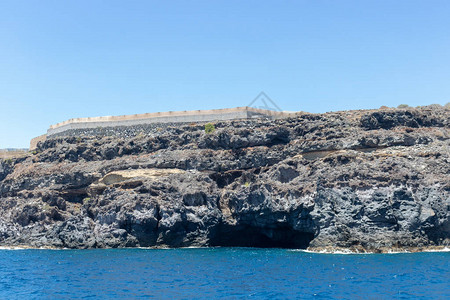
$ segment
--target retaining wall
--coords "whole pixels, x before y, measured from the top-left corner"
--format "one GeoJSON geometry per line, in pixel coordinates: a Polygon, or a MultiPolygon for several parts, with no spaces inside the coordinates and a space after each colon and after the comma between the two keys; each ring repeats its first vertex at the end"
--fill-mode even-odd
{"type": "Polygon", "coordinates": [[[72,119],[53,125],[47,130],[47,134],[32,139],[30,143],[30,150],[35,149],[38,142],[43,141],[48,137],[54,136],[73,135],[104,131],[109,133],[116,130],[120,132],[126,131],[126,128],[139,128],[140,126],[152,128],[151,124],[166,124],[181,123],[204,122],[242,119],[263,118],[271,118],[271,119],[288,117],[296,114],[294,113],[280,112],[254,108],[250,107],[236,107],[238,108],[206,110],[166,112],[139,114],[131,115],[78,118],[72,119]]]}
{"type": "Polygon", "coordinates": [[[47,132],[47,136],[49,136],[73,129],[78,129],[104,127],[129,126],[156,123],[177,123],[204,122],[224,120],[245,119],[259,117],[265,117],[274,118],[283,117],[291,115],[290,113],[278,112],[247,107],[237,107],[239,108],[224,109],[189,111],[167,112],[130,115],[83,118],[70,119],[66,121],[50,126],[47,132]]]}
{"type": "Polygon", "coordinates": [[[46,134],[33,138],[30,142],[30,148],[28,149],[32,150],[36,149],[38,143],[42,141],[45,141],[47,136],[47,134],[46,134]]]}

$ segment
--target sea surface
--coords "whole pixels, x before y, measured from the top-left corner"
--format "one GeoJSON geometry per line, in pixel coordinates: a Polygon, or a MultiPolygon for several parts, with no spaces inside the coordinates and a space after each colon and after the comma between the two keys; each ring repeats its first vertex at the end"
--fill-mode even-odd
{"type": "Polygon", "coordinates": [[[224,248],[203,248],[199,249],[170,249],[166,250],[144,249],[74,250],[0,250],[0,299],[56,299],[83,298],[92,299],[119,298],[128,299],[141,298],[174,299],[329,299],[450,299],[450,252],[382,254],[322,254],[280,249],[224,248]]]}

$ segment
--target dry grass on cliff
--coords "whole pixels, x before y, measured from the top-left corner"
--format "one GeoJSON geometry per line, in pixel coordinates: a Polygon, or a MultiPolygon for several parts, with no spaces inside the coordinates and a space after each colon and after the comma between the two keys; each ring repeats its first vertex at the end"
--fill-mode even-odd
{"type": "Polygon", "coordinates": [[[4,159],[19,158],[24,157],[29,155],[29,152],[25,150],[6,151],[1,150],[0,151],[0,159],[4,159]]]}

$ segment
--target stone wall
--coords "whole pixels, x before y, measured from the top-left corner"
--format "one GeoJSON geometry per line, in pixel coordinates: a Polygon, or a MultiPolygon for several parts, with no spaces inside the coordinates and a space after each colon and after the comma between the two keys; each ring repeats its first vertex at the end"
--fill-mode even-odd
{"type": "Polygon", "coordinates": [[[33,138],[30,142],[30,150],[32,150],[36,149],[38,143],[42,141],[45,141],[47,136],[46,134],[33,138]]]}
{"type": "Polygon", "coordinates": [[[238,108],[206,110],[186,111],[175,111],[117,116],[112,116],[81,118],[70,119],[66,121],[53,125],[47,130],[47,134],[32,139],[30,143],[30,150],[35,149],[39,141],[44,141],[47,137],[68,136],[103,136],[116,135],[125,137],[136,135],[140,133],[151,133],[161,127],[166,127],[171,125],[178,126],[181,124],[200,123],[217,121],[262,118],[268,118],[272,119],[288,117],[296,113],[280,112],[260,109],[249,107],[236,107],[238,108]]]}
{"type": "MultiPolygon", "coordinates": [[[[127,138],[140,135],[157,135],[163,128],[167,130],[167,127],[175,127],[194,126],[194,123],[151,123],[149,124],[145,124],[122,126],[109,126],[90,128],[81,128],[67,129],[64,131],[53,134],[50,136],[51,138],[62,137],[79,137],[96,136],[100,137],[111,136],[115,136],[123,138],[127,138]]],[[[201,126],[200,123],[195,125],[201,126]]]]}
{"type": "Polygon", "coordinates": [[[202,122],[225,120],[243,119],[263,117],[276,118],[292,115],[290,113],[278,112],[247,107],[237,107],[239,108],[223,109],[207,110],[168,112],[153,113],[130,115],[83,118],[72,119],[50,126],[47,135],[51,136],[68,130],[104,127],[130,126],[156,123],[179,123],[202,122]]]}

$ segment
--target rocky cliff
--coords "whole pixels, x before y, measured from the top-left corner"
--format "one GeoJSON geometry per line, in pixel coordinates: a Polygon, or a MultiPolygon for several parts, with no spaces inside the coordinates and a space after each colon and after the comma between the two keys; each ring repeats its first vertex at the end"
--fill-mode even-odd
{"type": "Polygon", "coordinates": [[[0,246],[17,246],[71,248],[136,247],[237,246],[307,248],[313,250],[349,249],[359,251],[417,250],[450,245],[450,109],[431,106],[421,108],[354,111],[300,115],[293,118],[274,120],[250,120],[217,122],[213,133],[205,133],[204,124],[197,124],[109,129],[101,133],[77,131],[39,143],[37,151],[26,157],[0,160],[0,246]]]}

